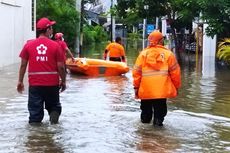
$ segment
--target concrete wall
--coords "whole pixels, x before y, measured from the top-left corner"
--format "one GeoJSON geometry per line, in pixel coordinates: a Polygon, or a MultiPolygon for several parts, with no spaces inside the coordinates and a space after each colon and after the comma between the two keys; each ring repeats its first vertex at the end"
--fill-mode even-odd
{"type": "MultiPolygon", "coordinates": [[[[203,38],[203,57],[202,55],[203,60],[202,65],[202,73],[203,77],[214,77],[215,75],[215,60],[216,54],[217,40],[216,35],[212,38],[206,35],[205,31],[204,33],[203,38]]],[[[203,24],[203,32],[208,26],[207,24],[203,24]]]]}
{"type": "MultiPolygon", "coordinates": [[[[35,38],[35,31],[36,30],[32,31],[32,0],[0,0],[0,23],[1,21],[0,28],[0,46],[1,50],[0,63],[0,68],[1,70],[4,66],[19,62],[20,58],[18,56],[23,46],[23,45],[28,39],[35,38]]],[[[35,5],[37,0],[33,0],[35,5]]],[[[34,28],[35,26],[35,20],[34,22],[34,28]]],[[[36,12],[35,8],[34,12],[36,12]]],[[[36,16],[36,14],[33,15],[36,16]]],[[[36,5],[35,6],[36,9],[36,5]]]]}
{"type": "MultiPolygon", "coordinates": [[[[211,56],[215,57],[216,55],[216,47],[217,43],[216,34],[213,38],[208,36],[207,36],[205,32],[204,32],[203,41],[203,56],[211,56]]],[[[209,25],[205,24],[203,26],[204,31],[206,31],[205,30],[208,26],[209,25]]]]}
{"type": "Polygon", "coordinates": [[[162,19],[162,27],[161,28],[163,29],[161,29],[163,36],[166,36],[167,32],[166,33],[167,29],[167,24],[166,19],[162,19]]]}

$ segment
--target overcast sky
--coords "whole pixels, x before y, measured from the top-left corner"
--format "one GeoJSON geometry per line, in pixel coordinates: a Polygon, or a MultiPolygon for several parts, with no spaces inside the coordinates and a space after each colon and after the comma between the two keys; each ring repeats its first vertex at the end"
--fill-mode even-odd
{"type": "MultiPolygon", "coordinates": [[[[111,3],[111,0],[100,0],[102,4],[103,4],[106,9],[106,11],[108,11],[110,7],[111,3]]],[[[114,4],[116,4],[117,0],[113,0],[114,4]]]]}

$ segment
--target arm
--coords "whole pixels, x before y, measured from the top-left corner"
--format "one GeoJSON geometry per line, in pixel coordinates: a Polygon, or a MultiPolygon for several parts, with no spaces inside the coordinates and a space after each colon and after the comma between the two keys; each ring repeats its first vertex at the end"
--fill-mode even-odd
{"type": "Polygon", "coordinates": [[[170,55],[172,56],[170,56],[168,61],[169,65],[169,71],[170,77],[174,85],[177,90],[180,88],[181,84],[181,74],[180,67],[177,61],[175,56],[172,54],[170,55]]]}
{"type": "Polygon", "coordinates": [[[66,51],[71,58],[74,63],[75,59],[69,48],[67,46],[66,51]]]}
{"type": "Polygon", "coordinates": [[[122,62],[126,62],[125,54],[125,50],[123,46],[121,44],[121,56],[122,62]]]}
{"type": "Polygon", "coordinates": [[[27,60],[23,59],[21,59],[21,63],[19,71],[19,77],[17,86],[17,90],[19,93],[23,93],[21,92],[24,91],[24,86],[23,81],[27,66],[28,62],[27,60]]]}
{"type": "Polygon", "coordinates": [[[137,59],[133,68],[132,74],[133,78],[133,84],[135,92],[135,98],[138,98],[138,92],[142,76],[142,66],[141,55],[139,55],[137,59]]]}
{"type": "Polygon", "coordinates": [[[111,43],[107,45],[104,52],[104,60],[106,60],[109,52],[110,50],[111,43]]]}
{"type": "Polygon", "coordinates": [[[126,60],[125,56],[121,56],[122,62],[126,62],[126,60]]]}
{"type": "Polygon", "coordinates": [[[73,62],[75,61],[74,57],[69,48],[66,42],[65,41],[61,41],[61,45],[63,49],[64,47],[65,52],[70,56],[73,62]]]}
{"type": "Polygon", "coordinates": [[[63,92],[66,88],[66,79],[65,64],[64,57],[63,57],[61,48],[58,44],[57,46],[57,50],[56,54],[57,52],[57,58],[56,56],[57,60],[57,68],[59,75],[61,79],[61,81],[59,85],[60,87],[60,91],[63,92]]]}
{"type": "Polygon", "coordinates": [[[66,74],[65,69],[64,62],[57,62],[58,70],[59,75],[61,79],[60,85],[61,91],[62,93],[66,88],[66,74]]]}
{"type": "Polygon", "coordinates": [[[104,55],[104,60],[106,60],[108,52],[107,48],[106,50],[105,48],[104,55]]]}

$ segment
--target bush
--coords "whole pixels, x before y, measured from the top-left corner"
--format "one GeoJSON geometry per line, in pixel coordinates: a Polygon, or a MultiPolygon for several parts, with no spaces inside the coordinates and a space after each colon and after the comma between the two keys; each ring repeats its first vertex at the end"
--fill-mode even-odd
{"type": "Polygon", "coordinates": [[[223,60],[229,63],[230,63],[230,38],[225,38],[223,41],[219,42],[217,53],[217,57],[221,60],[223,60]]]}
{"type": "Polygon", "coordinates": [[[128,38],[134,41],[135,41],[141,38],[141,35],[138,33],[128,33],[128,38]]]}
{"type": "Polygon", "coordinates": [[[108,35],[107,34],[103,28],[104,27],[98,26],[92,26],[88,25],[84,27],[83,30],[83,44],[88,44],[98,42],[102,42],[107,40],[108,39],[108,35]]]}

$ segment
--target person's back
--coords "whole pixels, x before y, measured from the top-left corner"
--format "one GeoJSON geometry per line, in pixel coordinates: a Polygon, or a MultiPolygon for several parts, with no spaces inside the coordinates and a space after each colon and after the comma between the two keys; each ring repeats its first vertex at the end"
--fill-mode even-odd
{"type": "Polygon", "coordinates": [[[38,38],[27,41],[20,53],[21,63],[19,73],[19,77],[18,81],[17,90],[20,94],[24,89],[24,85],[23,80],[27,66],[28,64],[29,90],[28,101],[29,119],[29,123],[39,123],[43,120],[44,114],[44,108],[48,111],[50,118],[51,125],[58,123],[59,117],[62,109],[59,97],[59,92],[66,90],[66,76],[64,68],[64,61],[63,54],[60,47],[56,42],[49,39],[53,32],[52,26],[57,22],[51,21],[47,18],[42,18],[37,22],[36,26],[38,38]]]}
{"type": "Polygon", "coordinates": [[[167,98],[176,97],[181,84],[180,75],[180,67],[175,57],[171,51],[167,49],[163,46],[163,35],[158,31],[153,31],[148,38],[149,42],[149,46],[140,53],[136,61],[132,72],[133,76],[133,84],[135,92],[135,98],[141,98],[141,123],[150,123],[153,117],[154,117],[153,121],[153,125],[163,126],[164,117],[166,116],[167,112],[167,98]]]}
{"type": "Polygon", "coordinates": [[[68,47],[67,43],[65,42],[63,36],[64,36],[63,33],[59,33],[61,32],[55,34],[55,41],[61,46],[63,54],[64,59],[66,62],[66,53],[71,57],[72,61],[75,61],[74,57],[69,48],[68,47]]]}
{"type": "MultiPolygon", "coordinates": [[[[160,45],[156,45],[156,46],[147,48],[140,53],[140,57],[138,62],[135,64],[141,63],[141,67],[142,77],[141,82],[139,86],[139,98],[142,99],[163,98],[171,98],[176,96],[177,95],[177,91],[172,81],[175,81],[170,78],[170,70],[174,68],[169,66],[173,66],[176,62],[173,57],[173,53],[166,48],[160,45]]],[[[134,74],[135,76],[135,71],[134,74]]]]}
{"type": "Polygon", "coordinates": [[[57,43],[53,41],[46,37],[38,37],[37,39],[29,41],[25,46],[22,51],[20,55],[20,57],[22,57],[26,59],[28,59],[29,63],[28,72],[29,80],[29,84],[32,85],[44,86],[59,85],[59,77],[58,73],[57,60],[63,60],[62,57],[60,49],[57,43]],[[40,77],[40,74],[43,74],[43,77],[40,77]],[[60,51],[58,53],[57,49],[58,50],[60,51]]]}
{"type": "Polygon", "coordinates": [[[117,37],[115,42],[113,42],[106,46],[106,48],[104,54],[104,59],[106,60],[108,56],[109,58],[109,60],[112,61],[120,61],[124,62],[126,61],[125,56],[125,52],[124,48],[121,44],[121,38],[119,37],[117,37]]]}
{"type": "Polygon", "coordinates": [[[66,51],[67,45],[64,41],[60,40],[55,40],[55,42],[57,42],[60,46],[61,47],[64,59],[65,61],[66,59],[66,51]]]}

